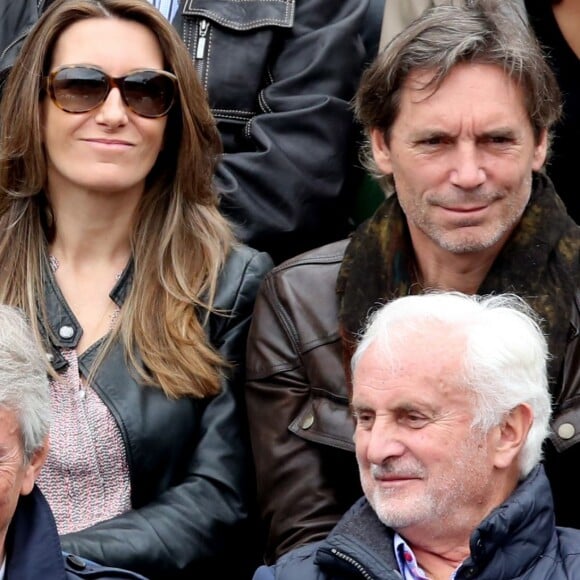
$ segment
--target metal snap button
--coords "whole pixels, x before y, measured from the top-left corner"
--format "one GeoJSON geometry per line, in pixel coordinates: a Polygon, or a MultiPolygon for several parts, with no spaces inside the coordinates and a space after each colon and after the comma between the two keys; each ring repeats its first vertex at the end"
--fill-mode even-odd
{"type": "Polygon", "coordinates": [[[73,337],[74,335],[74,328],[68,325],[64,325],[60,327],[59,332],[60,337],[64,339],[69,339],[73,337]]]}
{"type": "Polygon", "coordinates": [[[565,440],[571,439],[576,433],[575,426],[570,423],[562,423],[558,428],[557,432],[559,437],[565,440]]]}

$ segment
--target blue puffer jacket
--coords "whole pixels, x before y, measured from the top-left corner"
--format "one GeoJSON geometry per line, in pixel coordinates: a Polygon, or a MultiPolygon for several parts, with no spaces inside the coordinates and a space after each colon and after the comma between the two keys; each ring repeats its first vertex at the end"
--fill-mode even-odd
{"type": "Polygon", "coordinates": [[[31,494],[20,497],[14,516],[9,526],[6,542],[6,580],[78,580],[84,578],[95,580],[146,580],[144,576],[125,570],[102,566],[75,555],[63,554],[54,518],[44,497],[38,488],[35,486],[31,494]]]}
{"type": "MultiPolygon", "coordinates": [[[[470,541],[471,556],[464,561],[455,576],[456,580],[557,580],[580,579],[580,530],[555,527],[551,491],[542,466],[538,466],[515,491],[506,502],[493,511],[472,534],[470,541]]],[[[402,580],[393,550],[393,532],[379,521],[367,501],[363,497],[345,515],[325,541],[304,546],[282,557],[275,566],[259,568],[253,580],[402,580]]]]}

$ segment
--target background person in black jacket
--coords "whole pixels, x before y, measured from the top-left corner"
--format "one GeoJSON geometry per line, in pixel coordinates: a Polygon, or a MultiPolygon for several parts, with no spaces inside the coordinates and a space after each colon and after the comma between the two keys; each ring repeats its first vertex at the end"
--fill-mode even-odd
{"type": "Polygon", "coordinates": [[[257,286],[271,263],[269,257],[236,243],[226,219],[220,213],[212,179],[219,150],[219,135],[191,60],[173,27],[144,0],[56,0],[30,31],[7,80],[0,108],[0,272],[0,301],[24,309],[51,361],[52,446],[37,483],[52,507],[64,549],[96,561],[135,570],[159,579],[223,574],[229,565],[240,578],[245,553],[255,537],[243,544],[252,481],[243,407],[240,403],[246,336],[257,286]]]}
{"type": "Polygon", "coordinates": [[[217,170],[216,181],[222,196],[222,207],[235,223],[237,233],[244,242],[271,255],[277,262],[324,243],[340,239],[347,231],[356,175],[353,171],[356,132],[349,103],[356,89],[366,56],[360,36],[369,0],[252,0],[241,3],[236,0],[174,0],[170,2],[150,1],[163,10],[183,39],[197,69],[219,128],[225,154],[217,170]]]}

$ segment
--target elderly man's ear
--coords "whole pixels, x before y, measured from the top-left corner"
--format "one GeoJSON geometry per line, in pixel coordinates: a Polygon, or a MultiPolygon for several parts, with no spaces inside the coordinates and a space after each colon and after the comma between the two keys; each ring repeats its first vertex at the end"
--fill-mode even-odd
{"type": "Polygon", "coordinates": [[[495,467],[502,469],[508,468],[514,465],[519,454],[527,438],[528,433],[533,421],[533,412],[530,406],[526,404],[521,404],[514,409],[505,417],[503,422],[496,428],[495,451],[495,467]]]}
{"type": "Polygon", "coordinates": [[[20,492],[21,495],[27,495],[32,492],[35,482],[46,459],[48,453],[49,445],[48,437],[46,437],[41,448],[36,451],[28,463],[24,467],[24,474],[22,480],[20,492]]]}

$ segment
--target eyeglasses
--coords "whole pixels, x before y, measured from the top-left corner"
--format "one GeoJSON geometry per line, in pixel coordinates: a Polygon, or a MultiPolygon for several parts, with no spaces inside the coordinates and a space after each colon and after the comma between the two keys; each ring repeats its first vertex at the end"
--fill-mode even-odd
{"type": "Polygon", "coordinates": [[[155,118],[167,115],[174,102],[177,90],[177,78],[167,71],[151,69],[141,69],[120,77],[111,77],[97,67],[72,65],[60,67],[50,73],[46,80],[48,94],[57,107],[69,113],[85,113],[98,107],[106,100],[112,88],[118,88],[124,102],[131,111],[143,117],[155,118]]]}

